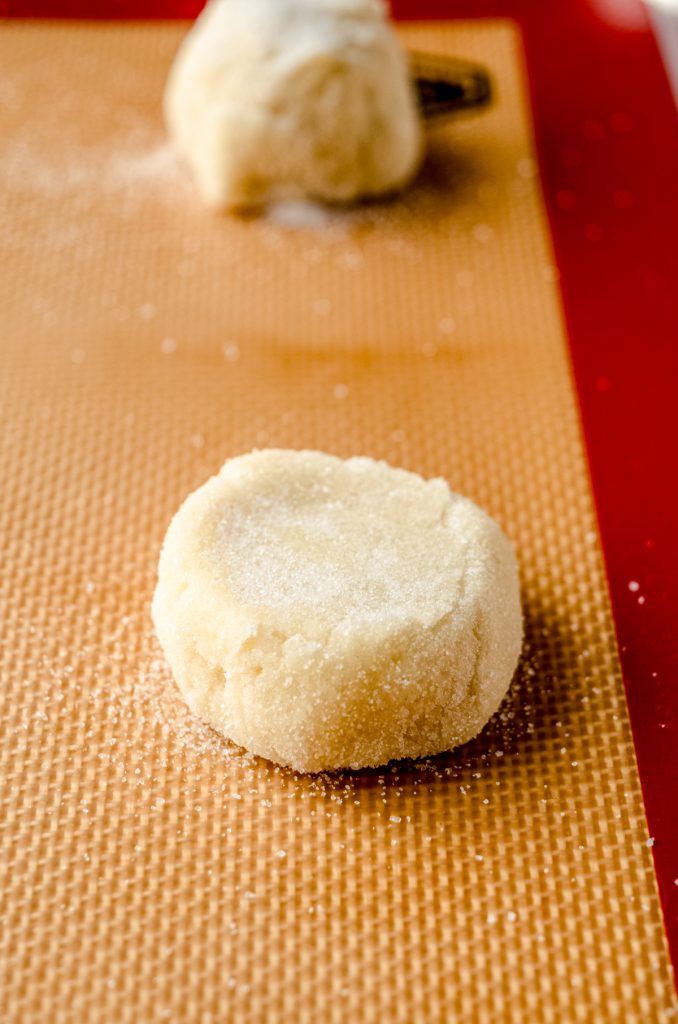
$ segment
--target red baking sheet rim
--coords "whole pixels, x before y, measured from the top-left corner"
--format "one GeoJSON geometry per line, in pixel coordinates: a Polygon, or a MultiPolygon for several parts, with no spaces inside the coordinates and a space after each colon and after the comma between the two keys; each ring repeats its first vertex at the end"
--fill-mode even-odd
{"type": "MultiPolygon", "coordinates": [[[[542,179],[557,260],[572,364],[585,438],[649,830],[655,841],[653,854],[674,971],[678,965],[678,649],[673,639],[678,611],[678,546],[675,541],[678,506],[678,314],[675,240],[678,235],[678,121],[667,78],[641,0],[557,0],[548,4],[517,0],[392,0],[393,14],[401,19],[509,17],[518,22],[523,32],[542,179]]],[[[100,18],[193,18],[202,8],[201,0],[111,0],[94,4],[81,0],[0,0],[0,16],[100,18]]]]}

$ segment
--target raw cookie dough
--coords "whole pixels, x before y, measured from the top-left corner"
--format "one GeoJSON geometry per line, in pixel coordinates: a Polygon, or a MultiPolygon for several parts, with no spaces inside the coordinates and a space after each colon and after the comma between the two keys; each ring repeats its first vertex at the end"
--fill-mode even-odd
{"type": "Polygon", "coordinates": [[[475,736],[499,706],[516,667],[523,637],[517,566],[512,548],[499,526],[469,500],[452,493],[443,479],[428,480],[369,458],[342,459],[314,451],[263,450],[228,460],[218,474],[188,497],[171,522],[161,555],[152,612],[157,634],[189,708],[217,730],[254,753],[303,771],[380,765],[392,759],[430,755],[449,749],[475,736]]]}
{"type": "Polygon", "coordinates": [[[191,167],[204,200],[219,208],[246,207],[272,201],[309,198],[338,203],[388,193],[403,186],[414,176],[422,156],[422,130],[407,60],[388,21],[382,0],[211,0],[181,47],[170,74],[165,95],[165,111],[170,137],[191,167]]]}

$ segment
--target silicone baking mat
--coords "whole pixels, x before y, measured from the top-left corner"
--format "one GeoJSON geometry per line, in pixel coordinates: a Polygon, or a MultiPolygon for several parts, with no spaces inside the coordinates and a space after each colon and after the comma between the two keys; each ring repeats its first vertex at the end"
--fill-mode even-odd
{"type": "Polygon", "coordinates": [[[177,1022],[646,1022],[670,1019],[674,997],[575,404],[526,102],[518,35],[508,22],[409,27],[404,36],[414,48],[481,60],[493,73],[496,99],[488,112],[435,129],[421,181],[399,201],[309,221],[281,210],[277,221],[231,220],[205,212],[165,144],[159,109],[164,78],[183,28],[165,25],[16,24],[0,35],[0,172],[4,255],[0,294],[2,333],[2,679],[2,868],[5,873],[0,994],[6,1021],[177,1022]],[[379,457],[427,475],[442,475],[498,517],[518,548],[525,599],[527,649],[508,701],[479,739],[446,756],[364,772],[306,778],[249,757],[193,720],[180,702],[151,630],[148,609],[159,547],[171,513],[228,456],[259,446],[309,447],[379,457]]]}

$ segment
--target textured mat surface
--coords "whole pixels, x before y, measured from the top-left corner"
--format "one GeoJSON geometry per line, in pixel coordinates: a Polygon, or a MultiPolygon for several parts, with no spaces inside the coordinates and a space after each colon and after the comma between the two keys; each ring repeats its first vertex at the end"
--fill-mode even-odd
{"type": "Polygon", "coordinates": [[[16,24],[0,34],[0,194],[3,248],[0,284],[2,443],[2,810],[3,923],[0,998],[7,1021],[94,1022],[506,1022],[649,1022],[670,1020],[674,999],[560,315],[557,286],[536,174],[517,36],[506,23],[407,29],[413,47],[483,60],[494,75],[497,99],[490,112],[437,129],[420,184],[399,202],[331,217],[322,225],[227,220],[204,211],[164,145],[158,104],[165,76],[181,27],[16,24]],[[369,454],[429,475],[442,475],[497,516],[518,547],[528,621],[526,654],[507,703],[480,738],[462,749],[431,761],[330,777],[301,777],[246,756],[191,719],[178,697],[151,631],[148,612],[157,555],[168,519],[183,497],[235,452],[272,445],[369,454]]]}

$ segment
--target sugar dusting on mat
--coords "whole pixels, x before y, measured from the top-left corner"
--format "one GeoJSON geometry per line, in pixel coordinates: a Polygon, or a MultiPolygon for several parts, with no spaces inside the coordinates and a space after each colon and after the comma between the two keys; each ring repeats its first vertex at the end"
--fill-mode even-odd
{"type": "Polygon", "coordinates": [[[115,150],[105,147],[76,147],[70,144],[61,154],[52,149],[47,152],[34,140],[18,139],[4,147],[0,154],[0,178],[6,191],[14,194],[39,193],[45,198],[57,199],[79,193],[118,193],[126,197],[135,192],[148,199],[150,189],[156,197],[176,196],[177,189],[188,196],[191,190],[182,168],[169,145],[162,143],[141,148],[127,148],[124,144],[115,150]]]}
{"type": "MultiPolygon", "coordinates": [[[[333,818],[334,808],[348,802],[379,807],[382,824],[406,835],[410,829],[421,830],[413,800],[440,787],[453,785],[460,798],[488,808],[505,799],[502,787],[511,785],[513,759],[531,756],[535,745],[541,746],[549,732],[553,753],[571,738],[566,722],[556,721],[550,730],[544,728],[545,701],[550,705],[550,685],[538,639],[528,638],[513,688],[481,737],[451,753],[354,772],[323,772],[307,776],[254,756],[225,739],[194,717],[181,699],[153,631],[144,624],[144,613],[116,614],[107,606],[106,593],[124,584],[111,576],[106,583],[86,581],[81,600],[53,609],[67,628],[82,618],[86,605],[89,627],[77,648],[47,651],[41,656],[42,687],[34,716],[48,729],[67,708],[80,708],[82,742],[100,743],[95,723],[104,719],[112,731],[97,756],[114,767],[121,781],[149,790],[163,803],[166,798],[155,785],[157,772],[178,761],[186,766],[185,787],[199,792],[207,785],[221,790],[225,799],[251,804],[254,798],[265,809],[273,793],[277,799],[324,800],[316,813],[333,818]]],[[[554,814],[566,814],[568,805],[546,787],[540,804],[554,814]]],[[[597,690],[582,701],[581,713],[590,714],[589,703],[604,704],[605,695],[597,690]]],[[[426,842],[445,841],[444,829],[429,821],[426,842]]]]}
{"type": "MultiPolygon", "coordinates": [[[[142,613],[115,615],[107,605],[106,593],[121,583],[111,578],[106,586],[94,580],[86,581],[81,601],[56,609],[66,625],[82,618],[85,603],[91,628],[76,649],[48,651],[42,655],[43,688],[36,716],[48,727],[74,701],[65,697],[76,690],[84,743],[99,741],[89,727],[103,717],[112,730],[98,757],[114,766],[120,780],[148,790],[155,800],[165,802],[165,795],[156,788],[155,777],[162,767],[178,761],[186,765],[185,787],[199,791],[206,785],[222,789],[224,799],[251,804],[252,800],[266,802],[274,792],[277,799],[323,800],[316,813],[333,818],[334,808],[349,802],[357,807],[367,800],[370,805],[381,808],[382,825],[398,831],[420,830],[413,801],[440,786],[454,785],[461,797],[488,805],[502,798],[503,762],[527,752],[534,742],[532,733],[541,716],[539,702],[544,683],[542,658],[534,644],[527,644],[514,686],[482,738],[444,756],[388,764],[380,769],[303,775],[251,755],[208,728],[189,712],[178,693],[153,631],[144,625],[142,613]]],[[[444,829],[431,822],[428,842],[445,839],[444,829]]],[[[547,793],[543,804],[551,803],[547,793]]]]}
{"type": "Polygon", "coordinates": [[[111,157],[108,162],[109,182],[123,185],[156,186],[160,184],[172,185],[183,184],[187,193],[189,186],[180,164],[171,146],[167,143],[162,143],[153,147],[137,151],[122,151],[111,157]]]}
{"type": "Polygon", "coordinates": [[[350,213],[340,207],[332,208],[325,205],[307,200],[286,200],[269,204],[265,209],[265,215],[271,222],[287,227],[306,229],[323,229],[330,225],[349,219],[350,213]]]}

